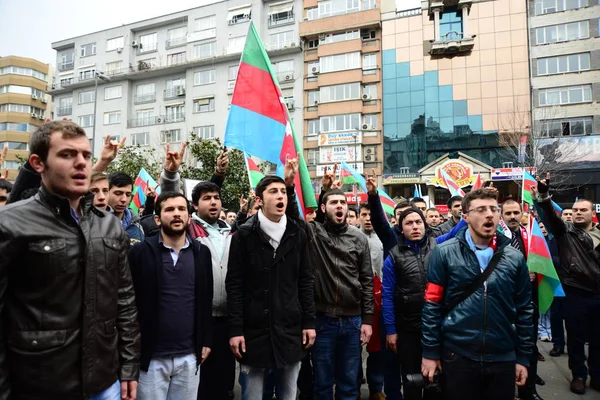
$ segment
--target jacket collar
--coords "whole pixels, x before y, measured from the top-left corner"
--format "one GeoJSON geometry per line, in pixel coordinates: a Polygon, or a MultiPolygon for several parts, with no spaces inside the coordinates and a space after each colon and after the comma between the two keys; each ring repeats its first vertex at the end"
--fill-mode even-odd
{"type": "Polygon", "coordinates": [[[338,234],[345,233],[348,229],[348,225],[347,223],[343,224],[343,225],[330,223],[329,221],[324,221],[323,226],[328,233],[338,234]]]}
{"type": "MultiPolygon", "coordinates": [[[[56,214],[60,215],[68,220],[72,219],[71,214],[71,206],[69,200],[66,198],[55,195],[49,192],[46,187],[42,183],[37,196],[39,201],[51,208],[56,214]]],[[[87,214],[93,207],[93,202],[94,194],[90,192],[81,198],[79,203],[79,207],[83,212],[83,214],[87,214]]],[[[96,213],[102,216],[102,212],[96,213]]]]}
{"type": "MultiPolygon", "coordinates": [[[[504,235],[496,231],[497,243],[497,251],[501,250],[508,246],[511,244],[511,240],[504,235]]],[[[470,249],[470,247],[466,240],[465,235],[466,231],[468,230],[468,226],[463,228],[456,234],[455,238],[463,245],[470,249]]]]}

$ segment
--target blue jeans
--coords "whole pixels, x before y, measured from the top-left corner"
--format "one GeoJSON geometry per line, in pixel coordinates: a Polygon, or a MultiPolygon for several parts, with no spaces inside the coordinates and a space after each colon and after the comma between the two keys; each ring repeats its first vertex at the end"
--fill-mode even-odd
{"type": "Polygon", "coordinates": [[[314,400],[331,400],[333,396],[333,385],[336,384],[336,400],[356,400],[359,392],[357,381],[361,360],[360,332],[361,328],[361,317],[330,317],[318,314],[316,324],[317,337],[312,352],[314,375],[314,400]]]}
{"type": "Polygon", "coordinates": [[[98,394],[92,396],[87,399],[89,400],[121,400],[121,391],[120,382],[117,380],[114,384],[104,391],[98,394]]]}
{"type": "Polygon", "coordinates": [[[275,386],[275,392],[278,400],[295,400],[297,395],[297,382],[301,363],[297,363],[278,369],[268,369],[251,367],[244,365],[240,365],[240,373],[239,382],[242,388],[242,400],[255,400],[272,399],[273,395],[273,386],[275,386]]]}
{"type": "Polygon", "coordinates": [[[551,326],[551,311],[550,309],[545,313],[547,314],[541,314],[541,312],[539,316],[538,329],[538,338],[547,337],[551,340],[552,340],[551,326]]]}
{"type": "Polygon", "coordinates": [[[200,378],[199,367],[197,366],[195,353],[186,356],[162,358],[153,358],[150,363],[148,371],[140,371],[138,391],[138,400],[167,400],[194,399],[197,397],[200,378]]]}

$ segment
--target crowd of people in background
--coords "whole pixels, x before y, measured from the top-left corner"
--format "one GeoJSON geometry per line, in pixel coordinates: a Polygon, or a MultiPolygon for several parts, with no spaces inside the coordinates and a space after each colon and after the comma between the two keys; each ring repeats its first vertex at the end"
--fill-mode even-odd
{"type": "Polygon", "coordinates": [[[447,200],[448,216],[419,197],[396,203],[393,215],[383,213],[375,171],[366,179],[367,201],[350,207],[335,169],[325,172],[317,209],[299,210],[294,185],[299,160],[287,159],[282,177],[267,174],[251,193],[240,194],[239,210],[223,210],[221,196],[230,161],[226,150],[218,157],[211,180],[198,183],[190,193],[183,193],[179,172],[187,145],[176,151],[167,148],[159,187],[146,187],[146,202],[136,214],[129,208],[134,190],[133,178],[122,172],[104,173],[123,145],[106,139],[100,158],[93,166],[90,145],[84,130],[70,121],[48,122],[32,134],[29,158],[13,184],[0,180],[0,399],[186,399],[233,400],[237,362],[242,400],[359,399],[361,384],[368,384],[369,400],[426,399],[514,399],[516,384],[520,400],[541,399],[535,386],[544,383],[537,373],[537,362],[544,359],[536,345],[537,339],[554,343],[549,355],[558,358],[567,352],[572,376],[569,390],[582,395],[588,387],[600,391],[600,228],[593,222],[593,202],[580,198],[558,216],[551,203],[549,176],[539,180],[532,190],[536,213],[566,296],[555,298],[549,311],[540,315],[537,303],[538,277],[527,269],[530,236],[522,204],[512,199],[498,204],[499,191],[490,185],[447,200]],[[497,226],[508,227],[502,235],[497,226]]]}

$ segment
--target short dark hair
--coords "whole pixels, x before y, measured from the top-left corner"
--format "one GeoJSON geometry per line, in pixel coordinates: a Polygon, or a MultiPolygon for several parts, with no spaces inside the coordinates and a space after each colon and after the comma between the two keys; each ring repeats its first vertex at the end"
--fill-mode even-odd
{"type": "Polygon", "coordinates": [[[411,207],[411,204],[407,201],[405,200],[403,200],[401,201],[395,205],[394,210],[394,216],[395,218],[397,208],[398,209],[401,208],[411,207]]]}
{"type": "Polygon", "coordinates": [[[439,211],[436,207],[432,207],[428,209],[427,208],[426,213],[428,213],[430,211],[435,211],[439,213],[439,211]]]}
{"type": "Polygon", "coordinates": [[[35,154],[44,162],[48,159],[47,158],[50,146],[50,136],[55,132],[61,132],[63,138],[74,138],[86,135],[85,131],[78,125],[71,121],[65,120],[54,121],[48,122],[39,127],[32,135],[29,142],[30,155],[35,154]]]}
{"type": "Polygon", "coordinates": [[[421,211],[422,210],[413,207],[411,207],[405,210],[400,214],[397,222],[400,227],[402,226],[402,223],[405,218],[412,213],[417,213],[420,217],[427,228],[426,218],[421,211]]]}
{"type": "Polygon", "coordinates": [[[8,181],[4,179],[0,179],[0,189],[5,189],[5,190],[7,194],[11,192],[13,185],[8,181]]]}
{"type": "Polygon", "coordinates": [[[468,192],[462,200],[461,206],[462,208],[462,212],[465,213],[469,210],[470,205],[473,200],[482,199],[489,199],[498,200],[498,192],[495,190],[491,190],[488,188],[483,188],[468,192]]]}
{"type": "Polygon", "coordinates": [[[197,205],[200,198],[202,194],[210,192],[215,192],[221,195],[221,190],[219,186],[212,182],[208,181],[202,181],[195,185],[192,191],[192,204],[197,205]]]}
{"type": "Polygon", "coordinates": [[[364,202],[359,205],[359,215],[363,208],[364,209],[370,210],[370,206],[368,202],[364,202]]]}
{"type": "Polygon", "coordinates": [[[456,202],[460,202],[462,205],[463,197],[456,195],[457,196],[452,196],[447,202],[447,206],[449,210],[451,209],[453,204],[456,202]]]}
{"type": "Polygon", "coordinates": [[[183,198],[189,211],[187,200],[187,198],[182,194],[178,192],[174,191],[167,191],[162,193],[158,196],[158,197],[155,203],[155,215],[160,216],[162,209],[163,203],[167,200],[173,198],[183,198]]]}
{"type": "Polygon", "coordinates": [[[423,198],[419,197],[414,197],[416,198],[411,199],[409,203],[411,205],[413,205],[417,203],[426,203],[426,202],[423,198]]]}
{"type": "Polygon", "coordinates": [[[561,215],[562,217],[563,215],[566,210],[571,210],[572,212],[572,208],[564,208],[563,210],[562,208],[561,215]]]}
{"type": "Polygon", "coordinates": [[[327,201],[330,196],[335,195],[341,195],[345,197],[345,193],[342,190],[338,189],[330,189],[330,190],[326,192],[323,196],[322,200],[322,204],[327,204],[327,201]]]}
{"type": "Polygon", "coordinates": [[[354,212],[356,216],[358,216],[358,212],[355,206],[348,206],[348,212],[351,211],[353,211],[354,212]]]}
{"type": "Polygon", "coordinates": [[[285,187],[285,182],[281,177],[274,175],[268,175],[264,177],[258,182],[258,183],[255,190],[256,197],[263,199],[263,194],[266,188],[270,185],[274,183],[280,183],[284,185],[285,187]]]}
{"type": "Polygon", "coordinates": [[[234,210],[228,210],[226,213],[226,215],[230,213],[232,213],[237,216],[237,212],[234,210]]]}
{"type": "Polygon", "coordinates": [[[123,172],[114,172],[110,174],[108,178],[109,182],[109,189],[113,187],[117,187],[121,188],[123,187],[130,186],[130,184],[133,188],[133,180],[130,176],[123,172]]]}
{"type": "Polygon", "coordinates": [[[522,211],[522,208],[520,203],[515,200],[511,199],[508,199],[502,203],[500,207],[502,212],[504,211],[504,207],[505,205],[516,204],[518,205],[520,210],[522,211]]]}

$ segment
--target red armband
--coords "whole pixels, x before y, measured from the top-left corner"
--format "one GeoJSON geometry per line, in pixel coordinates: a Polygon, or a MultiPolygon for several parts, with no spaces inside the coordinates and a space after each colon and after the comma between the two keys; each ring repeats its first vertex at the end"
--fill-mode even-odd
{"type": "Polygon", "coordinates": [[[425,296],[425,301],[429,301],[437,303],[441,303],[442,300],[444,295],[444,287],[441,286],[431,282],[428,282],[426,287],[425,296]]]}

